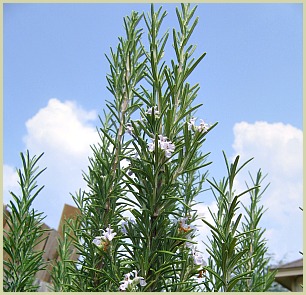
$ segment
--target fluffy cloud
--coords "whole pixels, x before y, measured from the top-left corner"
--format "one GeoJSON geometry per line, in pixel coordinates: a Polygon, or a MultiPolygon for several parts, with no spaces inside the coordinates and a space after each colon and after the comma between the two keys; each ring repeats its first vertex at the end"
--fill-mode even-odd
{"type": "Polygon", "coordinates": [[[263,218],[263,227],[267,228],[266,237],[269,241],[270,251],[276,254],[276,259],[280,259],[287,255],[287,259],[301,258],[298,252],[302,250],[302,212],[298,207],[302,207],[303,197],[303,135],[302,131],[289,124],[277,123],[270,124],[266,122],[256,122],[252,124],[245,122],[241,122],[234,125],[234,140],[233,147],[235,156],[239,153],[242,163],[250,158],[254,157],[254,160],[247,165],[244,171],[238,178],[237,187],[241,187],[245,180],[250,178],[246,175],[249,170],[254,177],[259,168],[267,175],[265,184],[270,183],[269,187],[262,197],[262,204],[268,209],[263,218]]]}
{"type": "MultiPolygon", "coordinates": [[[[98,135],[94,124],[97,117],[96,111],[86,111],[82,107],[71,101],[62,102],[54,98],[49,100],[47,106],[41,109],[31,118],[26,123],[27,132],[24,138],[25,148],[29,150],[31,156],[45,153],[38,164],[40,168],[48,167],[38,179],[38,186],[45,185],[44,189],[38,196],[34,203],[35,209],[48,215],[44,222],[52,227],[57,228],[60,218],[64,203],[74,204],[70,194],[81,188],[85,188],[85,183],[82,178],[82,170],[87,172],[88,161],[88,157],[91,153],[90,145],[98,141],[98,135]]],[[[5,189],[16,180],[12,168],[4,165],[5,173],[8,179],[4,179],[5,189]]]]}
{"type": "Polygon", "coordinates": [[[75,103],[70,101],[62,102],[54,98],[49,100],[48,105],[44,108],[38,111],[39,112],[26,122],[27,134],[24,139],[26,146],[36,153],[43,151],[52,151],[56,159],[58,155],[66,157],[67,153],[73,156],[78,156],[87,155],[89,150],[89,144],[95,142],[97,139],[96,129],[89,123],[97,118],[96,111],[91,111],[87,112],[75,103]]]}

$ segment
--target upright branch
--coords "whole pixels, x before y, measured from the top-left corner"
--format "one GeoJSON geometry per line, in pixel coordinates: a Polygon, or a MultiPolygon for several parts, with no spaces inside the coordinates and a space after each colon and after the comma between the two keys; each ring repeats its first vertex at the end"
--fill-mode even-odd
{"type": "MultiPolygon", "coordinates": [[[[141,120],[131,120],[131,128],[132,144],[134,149],[126,158],[130,164],[126,175],[128,191],[133,194],[135,201],[129,198],[129,203],[135,205],[131,212],[135,220],[135,225],[130,224],[127,228],[127,234],[132,243],[125,247],[127,252],[148,283],[142,290],[147,291],[160,291],[164,290],[185,291],[193,289],[191,282],[199,266],[193,263],[191,269],[186,266],[192,259],[192,255],[199,254],[187,241],[195,236],[195,228],[190,224],[196,220],[196,215],[187,214],[195,203],[194,199],[201,190],[191,189],[187,192],[182,193],[184,185],[183,178],[188,176],[194,181],[194,174],[207,165],[206,160],[207,154],[203,155],[199,150],[205,140],[205,136],[213,127],[203,122],[198,127],[194,120],[190,122],[191,117],[200,106],[193,107],[192,104],[197,95],[198,86],[191,87],[187,81],[188,77],[198,64],[204,55],[195,61],[188,57],[192,54],[184,49],[197,22],[191,22],[195,9],[190,10],[190,5],[181,5],[182,12],[178,12],[178,17],[181,24],[182,37],[177,38],[176,32],[173,40],[175,48],[179,48],[178,67],[173,60],[170,69],[162,59],[168,36],[168,32],[161,35],[160,31],[166,14],[160,7],[156,12],[152,4],[150,12],[144,19],[148,30],[149,49],[146,53],[146,65],[144,75],[147,84],[140,84],[141,91],[135,93],[143,106],[140,110],[141,120]],[[139,245],[145,250],[139,255],[139,245]],[[171,287],[166,285],[172,280],[171,287]],[[176,74],[179,67],[181,74],[176,74]]],[[[205,178],[201,178],[200,187],[205,178]]]]}
{"type": "MultiPolygon", "coordinates": [[[[240,266],[239,272],[254,270],[253,271],[250,278],[239,282],[234,290],[244,290],[250,292],[264,292],[270,289],[274,279],[277,270],[270,271],[268,266],[270,259],[268,256],[268,249],[266,244],[267,240],[263,237],[265,230],[260,225],[261,219],[265,211],[263,205],[260,205],[261,198],[263,194],[268,188],[269,184],[262,188],[261,187],[266,176],[262,176],[262,172],[259,168],[255,180],[249,172],[252,184],[255,188],[249,192],[250,200],[250,204],[248,207],[242,204],[242,205],[246,212],[245,219],[242,223],[242,230],[249,233],[239,246],[249,249],[245,254],[245,258],[249,262],[240,266]]],[[[249,188],[248,184],[245,185],[249,188]]]]}
{"type": "Polygon", "coordinates": [[[117,233],[121,215],[125,208],[120,203],[121,198],[125,196],[121,161],[130,148],[129,143],[124,140],[124,135],[132,115],[139,107],[139,102],[134,94],[137,90],[137,85],[143,77],[143,70],[145,60],[140,42],[142,30],[137,28],[142,16],[135,12],[124,19],[126,38],[120,37],[116,53],[112,48],[110,54],[107,58],[110,66],[110,73],[107,77],[108,89],[115,99],[107,102],[108,113],[104,111],[105,117],[101,122],[102,126],[98,131],[101,140],[92,147],[93,155],[90,159],[89,173],[83,175],[89,190],[78,193],[73,197],[81,213],[75,225],[71,227],[74,231],[74,244],[83,259],[79,262],[81,271],[72,272],[72,280],[76,282],[81,279],[84,283],[78,289],[74,283],[72,291],[108,291],[114,289],[118,290],[119,284],[117,278],[120,274],[120,262],[117,258],[120,245],[117,233]]]}
{"type": "Polygon", "coordinates": [[[239,246],[245,237],[246,239],[252,231],[239,232],[239,227],[242,216],[242,214],[237,215],[241,196],[257,188],[255,187],[249,188],[245,191],[235,195],[234,186],[234,182],[235,178],[239,172],[250,160],[238,167],[239,159],[238,155],[232,164],[229,164],[225,153],[223,152],[228,174],[227,177],[223,178],[220,182],[208,180],[212,188],[217,204],[217,213],[210,212],[213,222],[212,224],[205,219],[201,219],[211,230],[211,237],[206,244],[208,253],[210,256],[206,270],[208,274],[205,284],[207,290],[216,292],[220,291],[227,292],[232,292],[240,281],[249,279],[254,269],[249,269],[242,272],[240,270],[241,265],[249,263],[249,258],[244,256],[250,249],[239,246]]]}
{"type": "Polygon", "coordinates": [[[3,240],[4,260],[3,262],[4,266],[3,287],[4,291],[13,292],[28,292],[37,291],[39,286],[35,283],[35,276],[38,271],[46,268],[46,266],[43,260],[43,250],[38,250],[36,246],[42,242],[44,238],[42,237],[44,230],[42,228],[42,222],[44,218],[41,213],[36,212],[31,207],[34,200],[42,190],[43,186],[38,188],[37,183],[37,178],[45,169],[38,171],[37,163],[43,155],[31,157],[28,150],[25,155],[21,152],[21,157],[23,168],[17,170],[19,179],[19,184],[21,192],[21,196],[11,192],[13,199],[8,205],[9,212],[6,218],[7,225],[10,230],[4,231],[3,240]]]}

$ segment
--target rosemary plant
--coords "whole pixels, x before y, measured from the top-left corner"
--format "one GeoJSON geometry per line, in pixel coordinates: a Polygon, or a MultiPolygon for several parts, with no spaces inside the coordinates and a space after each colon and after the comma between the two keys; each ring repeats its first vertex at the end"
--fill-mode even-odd
{"type": "MultiPolygon", "coordinates": [[[[206,244],[210,258],[206,264],[194,238],[199,233],[195,223],[200,219],[195,208],[196,198],[203,190],[207,175],[208,153],[203,153],[202,148],[209,133],[217,124],[208,124],[201,119],[197,121],[195,116],[201,105],[194,105],[199,89],[199,84],[191,85],[189,81],[190,76],[205,56],[205,52],[194,58],[196,46],[190,43],[190,38],[199,20],[194,17],[197,8],[182,3],[176,10],[178,30],[161,32],[162,24],[167,14],[161,7],[156,11],[153,4],[148,14],[133,13],[124,19],[125,36],[118,39],[118,46],[106,57],[109,63],[108,89],[112,97],[107,103],[98,133],[100,138],[98,143],[92,146],[92,155],[89,159],[88,171],[82,174],[88,188],[71,195],[81,214],[63,226],[63,235],[58,244],[59,259],[54,264],[51,274],[53,291],[68,292],[105,292],[118,291],[175,292],[198,291],[262,291],[268,288],[274,276],[263,271],[269,261],[265,258],[266,248],[262,239],[263,230],[256,228],[264,210],[259,206],[261,174],[257,176],[254,186],[239,194],[234,192],[234,180],[237,174],[247,163],[238,168],[239,156],[230,166],[224,153],[228,175],[220,182],[207,180],[217,200],[218,212],[212,215],[214,223],[204,222],[211,229],[212,237],[206,244]],[[241,223],[243,213],[237,215],[241,195],[251,193],[251,207],[246,209],[245,221],[241,223]],[[175,57],[168,65],[164,59],[166,45],[171,38],[175,57]],[[78,260],[74,261],[71,251],[72,247],[77,250],[78,260]],[[145,36],[149,42],[147,46],[143,40],[145,36]]],[[[32,202],[41,189],[32,194],[36,187],[35,180],[41,172],[35,174],[35,165],[40,157],[31,159],[27,153],[26,159],[22,154],[24,173],[19,171],[22,198],[12,194],[17,205],[11,202],[10,206],[12,213],[9,217],[10,232],[4,236],[4,248],[10,258],[5,263],[5,291],[35,291],[34,275],[42,266],[42,252],[33,251],[34,246],[40,242],[42,231],[39,226],[42,219],[41,215],[29,209],[32,202]]]]}
{"type": "Polygon", "coordinates": [[[207,291],[222,291],[227,292],[236,291],[243,292],[266,291],[271,285],[275,276],[275,272],[269,272],[268,265],[269,260],[267,250],[266,242],[263,236],[264,231],[258,227],[259,222],[264,212],[263,207],[258,205],[261,196],[267,188],[266,186],[261,193],[260,188],[262,178],[261,170],[257,174],[256,182],[252,178],[253,184],[252,188],[247,186],[247,190],[237,194],[234,189],[234,181],[237,175],[241,170],[251,159],[238,167],[239,159],[239,155],[235,158],[234,163],[229,164],[225,153],[223,152],[228,174],[228,176],[223,178],[221,182],[206,180],[210,183],[217,202],[218,213],[210,212],[214,223],[210,223],[203,218],[203,222],[210,227],[212,236],[206,244],[209,255],[208,266],[204,268],[207,272],[206,280],[203,282],[207,291]],[[251,199],[251,203],[249,209],[242,204],[246,212],[245,216],[245,221],[241,222],[244,213],[237,214],[239,207],[241,196],[249,192],[251,199]]]}

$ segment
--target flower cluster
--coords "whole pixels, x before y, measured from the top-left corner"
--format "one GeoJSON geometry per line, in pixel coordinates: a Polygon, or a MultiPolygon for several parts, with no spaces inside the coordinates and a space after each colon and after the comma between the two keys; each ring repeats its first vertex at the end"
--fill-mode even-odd
{"type": "Polygon", "coordinates": [[[157,106],[153,106],[155,107],[148,108],[148,109],[145,113],[145,114],[152,115],[154,113],[155,116],[159,116],[159,112],[157,106]]]}
{"type": "Polygon", "coordinates": [[[196,126],[195,123],[195,122],[197,118],[192,117],[188,123],[187,121],[188,126],[188,130],[190,130],[202,132],[204,133],[207,132],[210,127],[211,126],[203,121],[205,120],[200,119],[200,125],[196,126]]]}
{"type": "Polygon", "coordinates": [[[125,291],[127,289],[133,290],[138,283],[141,286],[146,286],[147,284],[144,278],[143,277],[139,277],[137,272],[138,271],[134,270],[133,271],[124,275],[124,280],[120,282],[119,290],[121,291],[125,291]],[[134,275],[134,279],[129,278],[134,275]]]}
{"type": "Polygon", "coordinates": [[[105,251],[106,251],[110,243],[117,233],[112,229],[111,228],[109,224],[109,227],[104,231],[102,231],[102,235],[100,236],[96,236],[93,242],[97,247],[101,248],[105,251]]]}
{"type": "MultiPolygon", "coordinates": [[[[158,147],[163,150],[165,151],[165,156],[168,158],[170,158],[175,149],[175,146],[171,141],[167,140],[167,137],[165,137],[162,135],[158,135],[159,139],[158,140],[158,147]]],[[[153,152],[155,148],[155,141],[156,140],[152,139],[152,142],[148,144],[148,150],[151,152],[153,152]]]]}

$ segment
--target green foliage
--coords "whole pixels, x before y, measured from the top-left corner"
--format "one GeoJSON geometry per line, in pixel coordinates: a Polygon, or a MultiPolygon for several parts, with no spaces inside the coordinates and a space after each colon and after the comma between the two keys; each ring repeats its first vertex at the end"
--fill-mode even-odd
{"type": "MultiPolygon", "coordinates": [[[[196,7],[191,8],[189,4],[183,4],[176,11],[179,29],[172,29],[172,42],[175,58],[168,64],[163,59],[170,32],[161,33],[162,22],[167,14],[161,7],[156,11],[152,4],[149,14],[133,13],[124,19],[125,37],[119,37],[116,50],[110,49],[110,54],[107,58],[111,72],[107,75],[108,89],[114,100],[107,101],[104,117],[98,130],[99,142],[92,146],[92,155],[89,159],[88,173],[82,173],[88,189],[76,192],[72,197],[80,212],[76,219],[69,220],[63,227],[63,237],[58,242],[59,259],[55,262],[51,273],[53,290],[59,292],[161,291],[174,292],[199,291],[262,291],[268,288],[275,275],[266,272],[268,260],[264,257],[267,249],[258,225],[264,208],[257,206],[262,194],[259,190],[262,175],[259,171],[254,186],[239,194],[234,192],[234,179],[247,162],[238,167],[239,157],[230,165],[224,153],[228,176],[220,182],[207,180],[217,201],[218,213],[212,213],[213,223],[203,220],[211,230],[212,236],[206,245],[210,256],[207,266],[195,240],[198,230],[195,225],[199,218],[195,208],[197,196],[203,192],[207,174],[205,170],[210,163],[206,161],[209,153],[202,153],[201,149],[208,134],[217,124],[209,125],[202,120],[197,126],[195,115],[202,105],[194,105],[199,89],[199,84],[191,85],[187,80],[205,56],[204,52],[198,58],[193,57],[196,46],[190,43],[190,38],[198,22],[198,18],[194,18],[196,7]],[[250,192],[251,208],[244,207],[247,213],[244,222],[238,212],[241,196],[250,192]],[[72,248],[77,249],[78,261],[73,261],[72,248]],[[148,46],[144,45],[143,38],[146,34],[148,46]],[[145,28],[140,27],[143,20],[145,28]]],[[[25,174],[20,173],[20,183],[24,197],[21,201],[13,194],[18,205],[18,209],[11,203],[12,214],[11,225],[14,234],[5,239],[5,248],[8,252],[14,244],[12,259],[5,264],[12,269],[19,267],[22,271],[5,271],[7,290],[31,290],[35,273],[41,266],[41,252],[16,258],[20,247],[25,247],[24,218],[31,221],[29,246],[38,243],[42,232],[39,228],[40,214],[28,214],[30,204],[40,189],[31,198],[29,193],[37,187],[32,183],[36,178],[34,166],[39,158],[26,161],[23,156],[25,174]],[[19,263],[30,256],[31,262],[19,263]],[[23,274],[24,264],[30,272],[23,274]],[[14,279],[19,280],[19,272],[23,280],[15,283],[14,279]]]]}
{"type": "Polygon", "coordinates": [[[234,182],[235,178],[239,172],[250,160],[246,162],[238,169],[239,156],[236,157],[233,164],[229,165],[225,153],[223,153],[227,169],[228,176],[218,183],[215,180],[212,182],[208,180],[212,187],[217,203],[218,213],[209,212],[214,220],[212,224],[203,218],[203,222],[210,227],[212,236],[207,244],[207,251],[210,255],[207,268],[207,279],[204,283],[208,291],[222,291],[226,292],[235,291],[245,291],[249,292],[254,291],[265,291],[269,288],[273,281],[275,276],[275,272],[269,272],[266,242],[263,237],[264,230],[260,229],[258,225],[261,218],[264,212],[263,206],[259,206],[260,199],[267,187],[261,192],[260,187],[262,179],[262,175],[260,170],[258,171],[256,181],[252,179],[253,183],[253,187],[247,187],[247,190],[238,194],[234,191],[234,182]],[[250,194],[251,203],[249,209],[242,204],[246,212],[245,221],[241,222],[243,214],[238,214],[240,199],[246,193],[250,194]]]}
{"type": "Polygon", "coordinates": [[[35,283],[35,274],[40,270],[44,269],[44,264],[42,259],[43,251],[34,249],[43,239],[42,236],[44,231],[41,226],[44,218],[41,213],[36,212],[31,207],[32,203],[44,187],[38,188],[36,180],[45,169],[38,171],[37,163],[42,155],[38,157],[35,156],[31,158],[28,151],[25,155],[21,153],[23,169],[18,169],[19,183],[21,190],[21,195],[17,196],[15,193],[11,192],[13,199],[8,205],[9,213],[6,217],[9,230],[4,232],[3,241],[3,249],[8,258],[3,261],[4,266],[3,289],[10,292],[36,291],[38,287],[35,283]]]}
{"type": "Polygon", "coordinates": [[[80,253],[79,267],[70,271],[74,281],[71,285],[71,291],[116,291],[120,289],[150,291],[190,291],[196,289],[195,276],[200,267],[194,263],[190,247],[196,232],[192,224],[196,221],[197,215],[194,209],[195,198],[201,191],[205,177],[198,174],[199,170],[209,164],[206,160],[207,154],[202,154],[200,150],[206,135],[214,126],[209,126],[203,122],[199,127],[189,121],[200,106],[191,106],[199,89],[198,85],[191,86],[186,80],[206,54],[202,54],[197,60],[191,57],[195,49],[195,45],[188,45],[189,38],[197,23],[197,19],[192,20],[196,8],[190,9],[190,5],[183,5],[177,11],[180,30],[174,31],[172,36],[176,57],[169,66],[162,60],[169,33],[160,34],[161,23],[167,14],[160,8],[155,12],[153,4],[149,15],[140,15],[135,12],[124,19],[126,38],[120,38],[116,53],[113,49],[107,58],[110,65],[110,73],[107,77],[109,90],[115,100],[107,102],[107,107],[110,112],[101,122],[103,126],[99,129],[100,143],[92,147],[93,156],[90,160],[89,173],[83,175],[88,187],[88,191],[80,192],[73,197],[82,214],[71,228],[74,232],[73,243],[80,253]],[[143,18],[145,22],[149,44],[148,50],[142,43],[143,30],[137,27],[143,18]],[[138,270],[133,281],[140,282],[142,277],[147,284],[128,284],[133,270],[138,270]],[[107,233],[117,233],[109,241],[106,237],[107,233]]]}
{"type": "Polygon", "coordinates": [[[242,213],[236,216],[236,212],[239,208],[240,199],[238,198],[254,188],[252,188],[237,195],[234,193],[234,180],[238,173],[247,163],[238,168],[239,156],[236,157],[233,164],[229,165],[225,153],[223,153],[227,169],[228,176],[218,183],[216,180],[212,181],[208,180],[211,185],[217,204],[218,210],[216,214],[210,211],[213,221],[213,225],[203,218],[203,222],[210,227],[212,236],[206,244],[209,255],[208,266],[206,267],[207,275],[207,279],[204,283],[207,289],[214,292],[221,291],[228,292],[233,291],[234,288],[240,281],[248,279],[253,270],[248,270],[244,272],[240,271],[241,265],[248,263],[248,259],[244,259],[244,254],[248,251],[248,247],[241,247],[240,245],[244,238],[246,238],[250,231],[239,233],[238,227],[242,217],[242,213]]]}
{"type": "MultiPolygon", "coordinates": [[[[67,224],[64,222],[62,230],[63,234],[63,238],[58,238],[58,246],[57,248],[58,252],[58,256],[57,260],[53,264],[51,275],[51,282],[52,284],[51,291],[58,292],[65,292],[70,290],[70,287],[73,280],[71,277],[71,273],[75,270],[75,262],[70,259],[73,251],[72,244],[71,233],[71,229],[67,228],[67,224]]],[[[68,220],[67,223],[71,222],[71,220],[68,220]]]]}
{"type": "Polygon", "coordinates": [[[263,237],[265,230],[260,227],[260,221],[265,211],[262,205],[259,205],[262,196],[268,187],[269,184],[261,190],[261,184],[265,177],[262,176],[261,170],[258,170],[255,181],[250,174],[254,189],[249,192],[250,198],[250,204],[248,208],[242,204],[246,212],[245,220],[242,224],[242,232],[249,232],[246,238],[242,241],[241,246],[242,249],[248,249],[244,258],[249,260],[247,264],[243,264],[239,270],[239,272],[245,271],[252,271],[250,278],[240,282],[236,287],[236,291],[261,292],[268,291],[274,280],[275,275],[277,271],[270,271],[268,266],[271,258],[267,256],[268,249],[266,245],[266,241],[263,237]]]}

